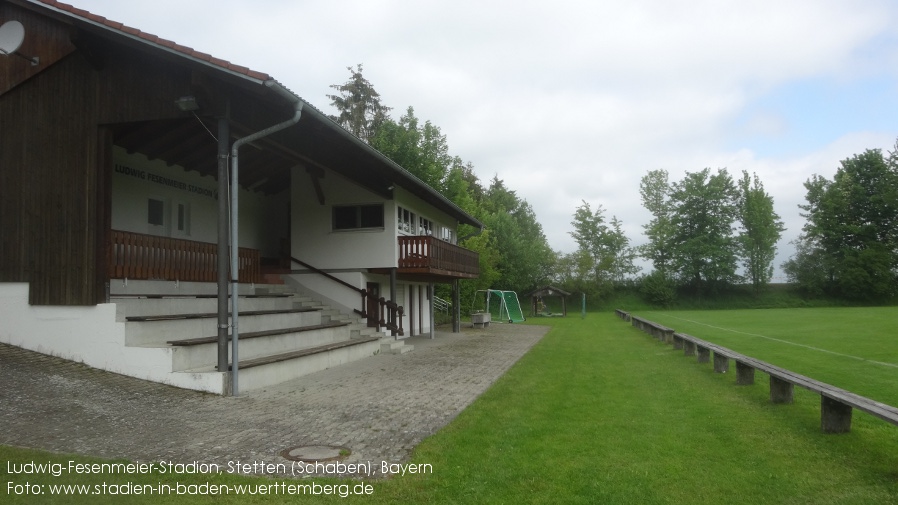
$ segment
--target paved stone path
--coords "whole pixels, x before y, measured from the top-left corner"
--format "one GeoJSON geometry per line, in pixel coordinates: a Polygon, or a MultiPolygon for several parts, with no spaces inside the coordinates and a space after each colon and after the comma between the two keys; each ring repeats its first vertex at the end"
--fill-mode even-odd
{"type": "Polygon", "coordinates": [[[0,344],[0,444],[144,462],[215,463],[225,468],[229,462],[291,463],[278,453],[299,445],[330,445],[347,447],[352,451],[343,463],[369,463],[380,469],[382,461],[397,463],[406,461],[415,445],[447,424],[533,346],[548,331],[546,327],[495,324],[485,329],[466,329],[460,334],[438,332],[434,340],[416,336],[408,340],[415,350],[402,355],[379,355],[345,366],[318,372],[280,385],[233,398],[194,392],[105,372],[68,361],[0,344]]]}

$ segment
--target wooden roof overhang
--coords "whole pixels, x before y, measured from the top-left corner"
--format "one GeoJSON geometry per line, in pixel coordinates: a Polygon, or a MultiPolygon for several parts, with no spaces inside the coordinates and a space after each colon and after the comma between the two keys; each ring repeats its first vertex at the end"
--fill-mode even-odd
{"type": "MultiPolygon", "coordinates": [[[[72,45],[99,70],[108,59],[138,56],[148,58],[156,69],[162,68],[183,82],[181,95],[194,95],[200,107],[195,113],[178,111],[173,102],[180,96],[156,97],[155,114],[142,118],[139,114],[109,113],[108,125],[113,131],[113,143],[126,149],[207,175],[217,175],[217,118],[228,117],[232,140],[240,138],[290,118],[295,109],[284,97],[266,85],[276,81],[267,74],[246,68],[53,0],[8,0],[70,24],[72,45]]],[[[462,223],[482,229],[482,223],[406,170],[337,124],[315,107],[294,94],[302,103],[302,116],[297,124],[245,146],[240,153],[240,185],[268,193],[276,193],[288,187],[291,175],[298,172],[319,178],[325,169],[330,169],[385,198],[392,198],[392,188],[399,186],[462,223]]]]}

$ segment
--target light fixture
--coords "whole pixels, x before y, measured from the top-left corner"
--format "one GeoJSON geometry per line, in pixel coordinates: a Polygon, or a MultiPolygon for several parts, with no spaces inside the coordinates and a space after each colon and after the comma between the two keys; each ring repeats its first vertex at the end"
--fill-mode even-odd
{"type": "Polygon", "coordinates": [[[0,26],[0,53],[6,56],[13,54],[30,62],[33,67],[39,64],[39,57],[28,57],[17,52],[24,40],[25,32],[24,27],[19,21],[9,21],[0,26]]]}
{"type": "Polygon", "coordinates": [[[199,110],[199,106],[194,96],[185,96],[178,98],[175,102],[176,106],[182,111],[187,112],[199,110]]]}

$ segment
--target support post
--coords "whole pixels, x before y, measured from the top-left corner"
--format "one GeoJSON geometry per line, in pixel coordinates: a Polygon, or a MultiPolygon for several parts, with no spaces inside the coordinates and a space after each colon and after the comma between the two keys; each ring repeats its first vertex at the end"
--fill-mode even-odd
{"type": "Polygon", "coordinates": [[[729,361],[728,357],[715,352],[714,355],[714,372],[719,373],[727,373],[729,366],[729,361]]]}
{"type": "Polygon", "coordinates": [[[453,279],[452,284],[452,296],[453,300],[452,309],[452,333],[460,333],[461,329],[460,316],[460,288],[458,279],[453,279]]]}
{"type": "Polygon", "coordinates": [[[416,336],[415,296],[415,284],[408,284],[408,312],[410,321],[409,322],[409,336],[416,336]]]}
{"type": "Polygon", "coordinates": [[[434,284],[429,282],[428,286],[429,308],[429,324],[430,338],[434,340],[435,334],[435,324],[434,315],[435,317],[434,304],[435,297],[434,290],[434,284]]]}
{"type": "Polygon", "coordinates": [[[736,361],[736,369],[737,373],[736,384],[739,385],[750,385],[754,384],[754,379],[755,369],[743,363],[736,361]]]}
{"type": "Polygon", "coordinates": [[[684,347],[684,339],[678,335],[674,334],[672,338],[673,338],[673,349],[678,350],[682,350],[684,347]]]}
{"type": "Polygon", "coordinates": [[[683,339],[683,348],[685,356],[692,356],[696,354],[696,347],[695,343],[689,340],[683,339]]]}
{"type": "Polygon", "coordinates": [[[218,204],[217,279],[217,343],[218,349],[217,368],[218,372],[228,372],[228,339],[229,335],[228,316],[228,281],[229,221],[228,176],[229,156],[228,158],[230,136],[228,119],[224,117],[218,119],[218,164],[217,168],[218,184],[218,204]]]}
{"type": "Polygon", "coordinates": [[[821,396],[821,428],[824,433],[845,433],[850,432],[852,411],[852,407],[822,395],[821,396]]]}
{"type": "MultiPolygon", "coordinates": [[[[394,304],[398,304],[396,298],[397,282],[396,284],[397,268],[391,268],[389,276],[390,292],[390,301],[394,303],[394,304]]],[[[396,329],[391,330],[391,334],[394,338],[398,340],[398,333],[396,329]]],[[[398,326],[398,323],[395,324],[398,326]]]]}
{"type": "Polygon", "coordinates": [[[710,349],[703,347],[697,347],[697,363],[708,363],[710,360],[710,349]]]}
{"type": "Polygon", "coordinates": [[[772,403],[779,404],[789,404],[793,403],[793,395],[794,385],[791,383],[771,375],[770,378],[770,399],[772,403]]]}

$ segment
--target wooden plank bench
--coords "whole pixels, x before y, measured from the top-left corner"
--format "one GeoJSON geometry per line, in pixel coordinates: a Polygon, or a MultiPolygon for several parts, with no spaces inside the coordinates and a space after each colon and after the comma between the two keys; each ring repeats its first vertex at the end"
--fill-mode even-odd
{"type": "Polygon", "coordinates": [[[852,412],[855,408],[898,426],[898,408],[867,398],[834,386],[788,370],[684,333],[675,333],[676,337],[686,342],[691,343],[696,352],[698,362],[708,362],[710,354],[714,353],[714,371],[720,373],[728,372],[728,364],[731,359],[736,363],[736,385],[754,385],[754,370],[760,370],[769,375],[770,399],[771,403],[793,403],[794,385],[813,391],[821,396],[821,430],[825,433],[844,433],[850,431],[852,412]]]}
{"type": "MultiPolygon", "coordinates": [[[[124,319],[129,322],[148,321],[164,321],[190,319],[196,319],[213,318],[217,317],[218,313],[191,313],[189,314],[171,314],[138,316],[129,316],[124,319]]],[[[249,316],[284,314],[320,311],[322,309],[318,307],[300,307],[302,308],[268,310],[240,311],[238,315],[242,317],[249,316]]]]}
{"type": "Polygon", "coordinates": [[[674,330],[663,326],[643,318],[631,315],[630,319],[633,326],[651,335],[659,340],[659,341],[673,343],[673,338],[674,330]]]}
{"type": "Polygon", "coordinates": [[[615,309],[615,314],[620,318],[625,321],[629,322],[631,321],[631,317],[629,312],[624,311],[620,309],[615,309]]]}

